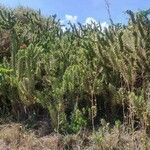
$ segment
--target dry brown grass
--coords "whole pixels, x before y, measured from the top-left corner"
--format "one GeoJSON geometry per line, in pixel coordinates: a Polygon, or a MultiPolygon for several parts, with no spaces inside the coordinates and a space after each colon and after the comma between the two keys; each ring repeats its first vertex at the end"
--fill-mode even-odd
{"type": "Polygon", "coordinates": [[[7,149],[14,150],[55,150],[62,149],[61,136],[57,135],[50,135],[42,137],[37,137],[35,133],[33,131],[31,132],[28,131],[28,132],[24,130],[21,124],[17,124],[11,123],[13,124],[9,124],[0,126],[0,150],[9,150],[7,149]]]}
{"type": "Polygon", "coordinates": [[[150,139],[147,135],[145,130],[133,131],[128,132],[127,130],[123,128],[119,129],[115,127],[110,131],[105,131],[102,136],[102,134],[101,131],[98,132],[94,134],[93,135],[91,140],[92,142],[91,146],[86,149],[90,150],[149,150],[150,148],[150,139]]]}
{"type": "Polygon", "coordinates": [[[145,131],[146,130],[141,130],[133,132],[128,132],[123,128],[119,129],[115,127],[111,129],[107,130],[107,129],[102,131],[102,128],[98,131],[94,133],[83,131],[77,134],[69,135],[65,135],[65,136],[58,134],[55,133],[44,136],[37,136],[37,134],[32,130],[29,131],[25,130],[24,126],[20,124],[16,123],[10,123],[8,124],[0,125],[0,150],[148,150],[150,147],[150,139],[147,135],[145,131]]]}

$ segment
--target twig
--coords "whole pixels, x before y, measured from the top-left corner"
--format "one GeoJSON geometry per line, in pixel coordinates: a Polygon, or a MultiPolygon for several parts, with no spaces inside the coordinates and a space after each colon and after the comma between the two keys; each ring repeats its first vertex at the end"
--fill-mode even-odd
{"type": "Polygon", "coordinates": [[[106,9],[108,14],[109,19],[112,25],[114,25],[111,14],[110,9],[110,5],[108,1],[109,0],[104,0],[106,5],[106,9]]]}

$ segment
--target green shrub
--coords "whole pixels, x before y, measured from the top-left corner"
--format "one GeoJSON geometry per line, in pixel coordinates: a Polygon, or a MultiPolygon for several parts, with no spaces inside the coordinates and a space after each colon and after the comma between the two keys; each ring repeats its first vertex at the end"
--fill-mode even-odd
{"type": "Polygon", "coordinates": [[[119,119],[124,120],[124,116],[134,119],[136,117],[142,122],[144,119],[145,124],[149,124],[149,87],[150,55],[149,51],[150,47],[150,40],[149,11],[141,11],[135,14],[131,11],[127,11],[130,17],[127,25],[116,24],[110,25],[102,31],[100,24],[82,25],[77,26],[70,24],[69,28],[63,31],[60,22],[55,15],[48,18],[41,15],[41,12],[27,9],[20,11],[16,9],[10,11],[4,8],[0,10],[0,33],[2,40],[0,55],[0,99],[4,95],[3,101],[9,100],[11,104],[12,110],[17,110],[18,114],[23,110],[37,103],[41,105],[43,108],[48,110],[51,121],[52,129],[58,132],[77,132],[89,124],[95,129],[95,124],[99,124],[101,118],[103,117],[107,120],[114,123],[116,119],[116,113],[120,115],[119,119]],[[4,58],[5,48],[9,55],[4,58]],[[21,104],[18,109],[16,107],[18,103],[21,104]],[[6,41],[6,32],[9,39],[6,41]],[[88,114],[86,110],[90,110],[88,114]],[[76,105],[78,102],[78,108],[76,105]]]}

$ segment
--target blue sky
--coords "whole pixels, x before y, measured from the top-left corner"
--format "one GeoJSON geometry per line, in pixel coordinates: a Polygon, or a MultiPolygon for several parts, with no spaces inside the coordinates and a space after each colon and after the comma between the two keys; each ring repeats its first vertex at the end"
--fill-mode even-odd
{"type": "MultiPolygon", "coordinates": [[[[88,22],[91,20],[95,21],[99,21],[102,23],[106,24],[106,22],[110,22],[108,20],[108,16],[105,3],[105,0],[0,0],[0,3],[10,7],[23,6],[27,6],[35,9],[39,9],[39,7],[44,15],[48,15],[57,14],[58,18],[63,19],[61,20],[66,21],[70,20],[74,22],[78,21],[83,23],[88,22]]],[[[127,21],[127,15],[125,15],[125,11],[129,9],[135,11],[143,9],[147,9],[150,8],[150,1],[148,0],[143,1],[141,0],[108,0],[110,4],[110,9],[113,21],[115,22],[119,22],[123,23],[127,21]]]]}

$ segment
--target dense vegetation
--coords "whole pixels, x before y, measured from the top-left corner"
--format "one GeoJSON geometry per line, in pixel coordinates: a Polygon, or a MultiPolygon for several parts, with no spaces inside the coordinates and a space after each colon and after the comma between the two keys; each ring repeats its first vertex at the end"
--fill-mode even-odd
{"type": "Polygon", "coordinates": [[[21,120],[35,119],[39,117],[47,117],[50,121],[50,126],[53,131],[64,133],[75,133],[82,129],[87,128],[95,130],[101,124],[108,122],[112,125],[121,123],[126,124],[133,129],[144,127],[148,128],[150,123],[150,58],[150,21],[148,17],[150,10],[134,13],[131,11],[126,11],[129,16],[129,20],[127,25],[115,24],[112,23],[108,28],[102,29],[100,24],[93,23],[86,25],[79,24],[75,25],[70,23],[68,28],[64,31],[60,22],[55,16],[47,17],[42,16],[40,11],[35,11],[25,8],[17,8],[13,10],[1,7],[0,12],[0,113],[1,117],[11,115],[16,120],[23,121],[21,120]]]}

